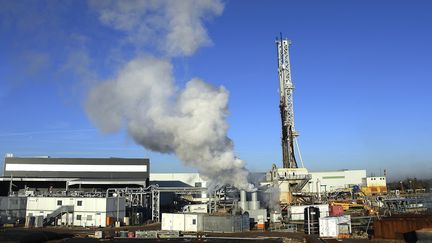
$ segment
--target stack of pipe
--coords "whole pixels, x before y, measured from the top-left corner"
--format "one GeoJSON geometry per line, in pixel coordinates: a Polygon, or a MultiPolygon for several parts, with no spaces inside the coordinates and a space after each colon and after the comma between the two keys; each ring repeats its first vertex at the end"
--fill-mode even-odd
{"type": "Polygon", "coordinates": [[[251,193],[251,201],[249,201],[249,205],[248,205],[250,210],[258,210],[260,207],[260,203],[257,198],[257,191],[255,191],[251,193]]]}
{"type": "Polygon", "coordinates": [[[241,190],[240,193],[240,200],[239,205],[240,207],[243,211],[248,210],[246,198],[246,192],[245,190],[241,190]]]}
{"type": "Polygon", "coordinates": [[[259,210],[260,208],[260,203],[258,200],[258,198],[257,191],[251,192],[251,201],[247,201],[247,192],[244,190],[240,190],[240,197],[239,206],[243,211],[254,210],[259,210]]]}

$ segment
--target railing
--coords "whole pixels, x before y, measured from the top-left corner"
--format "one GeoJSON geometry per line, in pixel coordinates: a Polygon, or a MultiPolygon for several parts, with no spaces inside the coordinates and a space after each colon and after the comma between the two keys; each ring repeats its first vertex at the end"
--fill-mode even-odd
{"type": "Polygon", "coordinates": [[[72,205],[65,205],[58,207],[58,208],[49,214],[48,213],[47,218],[55,217],[62,213],[66,213],[68,212],[72,213],[74,210],[74,206],[72,205]]]}
{"type": "Polygon", "coordinates": [[[44,220],[44,225],[48,225],[48,224],[52,223],[52,222],[57,216],[62,215],[64,214],[62,213],[70,213],[74,212],[74,206],[72,205],[65,205],[58,207],[58,208],[49,214],[47,216],[44,220]]]}
{"type": "Polygon", "coordinates": [[[283,176],[279,175],[278,178],[280,180],[308,180],[312,179],[312,176],[309,174],[302,174],[298,175],[298,174],[295,175],[287,173],[286,175],[281,175],[283,176]]]}

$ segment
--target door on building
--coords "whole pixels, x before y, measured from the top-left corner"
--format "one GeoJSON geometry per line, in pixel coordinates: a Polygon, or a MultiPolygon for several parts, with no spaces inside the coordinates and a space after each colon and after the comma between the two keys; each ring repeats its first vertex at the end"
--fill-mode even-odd
{"type": "Polygon", "coordinates": [[[102,226],[102,222],[101,215],[100,213],[97,213],[95,219],[95,223],[96,225],[94,226],[102,226]]]}

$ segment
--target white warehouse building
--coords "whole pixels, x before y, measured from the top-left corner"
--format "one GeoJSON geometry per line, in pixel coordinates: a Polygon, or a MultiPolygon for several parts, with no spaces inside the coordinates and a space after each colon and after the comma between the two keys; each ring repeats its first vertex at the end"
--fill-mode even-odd
{"type": "Polygon", "coordinates": [[[88,226],[96,226],[107,227],[107,217],[111,217],[122,222],[125,215],[125,198],[119,197],[102,197],[98,198],[92,197],[28,197],[27,201],[26,216],[43,216],[46,225],[52,223],[59,225],[88,226]]]}
{"type": "Polygon", "coordinates": [[[309,172],[312,177],[308,184],[303,189],[303,191],[316,193],[318,188],[320,192],[329,192],[334,191],[340,189],[352,187],[353,185],[364,186],[364,181],[367,176],[366,170],[341,170],[339,171],[315,172],[309,172]]]}

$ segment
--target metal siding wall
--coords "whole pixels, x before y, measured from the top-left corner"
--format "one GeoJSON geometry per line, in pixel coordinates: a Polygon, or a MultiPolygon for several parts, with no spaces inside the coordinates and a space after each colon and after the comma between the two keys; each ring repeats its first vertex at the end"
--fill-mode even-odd
{"type": "Polygon", "coordinates": [[[216,216],[204,215],[203,220],[203,227],[204,231],[209,232],[239,232],[243,231],[242,223],[243,219],[241,215],[220,216],[216,216]]]}
{"type": "Polygon", "coordinates": [[[0,223],[4,223],[6,222],[3,220],[7,220],[7,215],[17,219],[25,218],[26,212],[26,202],[27,198],[25,197],[0,197],[0,223]]]}
{"type": "Polygon", "coordinates": [[[106,205],[106,214],[107,216],[111,216],[117,218],[117,202],[119,202],[119,220],[124,221],[122,220],[125,215],[125,209],[126,203],[125,198],[119,198],[119,200],[116,200],[118,199],[114,197],[112,198],[107,198],[106,205]]]}
{"type": "MultiPolygon", "coordinates": [[[[344,171],[340,171],[318,172],[309,172],[312,176],[311,185],[305,186],[305,190],[310,189],[309,191],[315,193],[317,192],[316,183],[317,179],[319,179],[321,185],[326,185],[326,190],[329,191],[334,190],[340,188],[345,188],[349,184],[362,184],[362,179],[366,177],[366,170],[346,170],[344,171]],[[328,177],[331,176],[343,176],[346,178],[334,179],[325,179],[322,177],[328,177]]],[[[320,191],[324,191],[324,187],[322,187],[320,191]]]]}
{"type": "Polygon", "coordinates": [[[145,180],[149,178],[149,174],[150,168],[149,163],[149,159],[135,159],[113,158],[30,158],[6,157],[4,165],[4,177],[32,177],[55,178],[85,178],[108,179],[136,179],[145,180]],[[44,171],[6,171],[6,164],[54,164],[77,165],[147,165],[147,172],[96,172],[66,172],[44,171]]]}
{"type": "Polygon", "coordinates": [[[404,217],[392,217],[374,221],[374,238],[379,239],[403,239],[403,234],[424,228],[428,228],[432,227],[432,216],[406,216],[404,217]]]}

